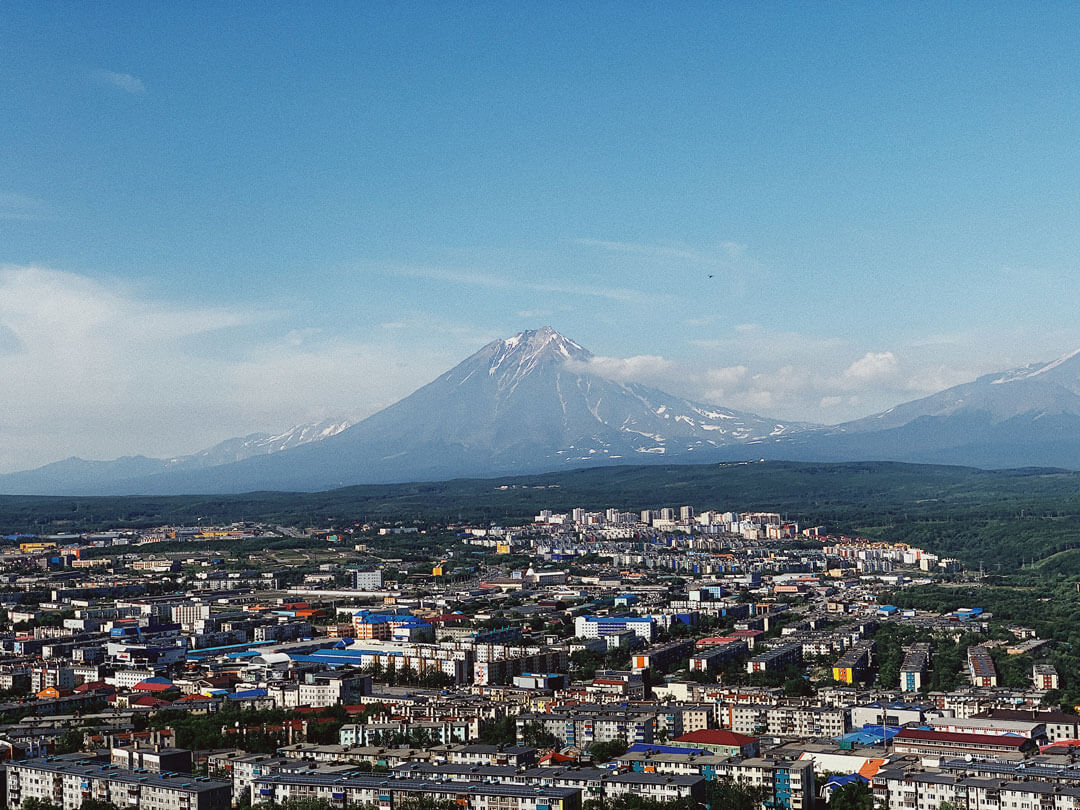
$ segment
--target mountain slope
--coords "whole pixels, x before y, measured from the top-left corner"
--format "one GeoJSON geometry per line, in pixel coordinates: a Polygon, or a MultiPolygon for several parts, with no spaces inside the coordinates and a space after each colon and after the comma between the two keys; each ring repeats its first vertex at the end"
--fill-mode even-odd
{"type": "Polygon", "coordinates": [[[1021,467],[1026,466],[1080,468],[1080,350],[1052,361],[988,375],[876,414],[763,448],[762,456],[791,459],[840,460],[864,459],[966,465],[987,468],[1021,467]]]}
{"type": "Polygon", "coordinates": [[[261,490],[313,491],[357,484],[442,480],[458,477],[527,474],[600,465],[771,459],[819,461],[883,460],[998,468],[1030,466],[1080,469],[1080,353],[980,378],[865,418],[829,428],[778,422],[750,414],[697,403],[640,384],[616,382],[593,373],[588,350],[545,327],[494,342],[402,400],[356,424],[334,422],[305,426],[277,436],[257,434],[224,442],[198,454],[166,460],[132,457],[104,463],[71,459],[28,472],[0,477],[0,492],[15,494],[130,494],[231,493],[261,490]]]}
{"type": "Polygon", "coordinates": [[[743,456],[747,442],[807,430],[808,425],[780,423],[750,414],[696,403],[641,385],[614,382],[589,372],[590,352],[547,327],[495,341],[411,395],[328,439],[278,453],[202,470],[170,471],[113,485],[109,491],[151,493],[239,492],[257,489],[310,490],[357,484],[439,479],[475,475],[529,473],[588,465],[681,459],[707,461],[735,448],[743,456]]]}
{"type": "Polygon", "coordinates": [[[123,487],[122,483],[171,472],[194,471],[235,462],[258,455],[267,455],[330,437],[349,427],[350,423],[342,420],[327,420],[322,422],[297,426],[279,434],[256,433],[227,440],[194,454],[164,459],[134,456],[105,461],[88,460],[73,457],[30,470],[0,475],[0,493],[15,495],[32,494],[79,494],[104,492],[123,487]]]}

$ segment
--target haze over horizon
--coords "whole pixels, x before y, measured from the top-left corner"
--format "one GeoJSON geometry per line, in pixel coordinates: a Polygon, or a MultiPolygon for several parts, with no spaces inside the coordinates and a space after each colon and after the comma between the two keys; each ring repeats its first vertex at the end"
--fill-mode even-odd
{"type": "Polygon", "coordinates": [[[0,35],[0,304],[0,472],[25,469],[69,456],[181,455],[230,437],[336,416],[364,417],[410,393],[495,339],[548,324],[595,354],[593,369],[700,401],[777,418],[830,424],[857,418],[992,372],[1054,359],[1080,347],[1076,277],[1079,114],[1075,45],[1080,9],[1067,5],[758,6],[739,4],[533,6],[406,4],[168,8],[110,2],[10,5],[0,35]]]}

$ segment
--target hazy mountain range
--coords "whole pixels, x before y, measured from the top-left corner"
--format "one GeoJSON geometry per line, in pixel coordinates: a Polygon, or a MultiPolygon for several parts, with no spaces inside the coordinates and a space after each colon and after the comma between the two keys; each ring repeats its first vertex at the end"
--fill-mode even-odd
{"type": "Polygon", "coordinates": [[[138,494],[227,493],[257,490],[318,490],[348,485],[529,473],[605,464],[699,462],[753,458],[808,460],[890,460],[962,464],[989,467],[1050,466],[1080,468],[1080,351],[1050,362],[990,375],[865,418],[830,427],[785,422],[688,400],[639,384],[614,382],[589,371],[590,352],[547,327],[493,342],[408,397],[355,424],[340,420],[296,427],[280,435],[258,434],[232,439],[195,454],[171,459],[127,457],[111,461],[64,460],[33,470],[0,476],[0,492],[11,494],[138,494]]]}

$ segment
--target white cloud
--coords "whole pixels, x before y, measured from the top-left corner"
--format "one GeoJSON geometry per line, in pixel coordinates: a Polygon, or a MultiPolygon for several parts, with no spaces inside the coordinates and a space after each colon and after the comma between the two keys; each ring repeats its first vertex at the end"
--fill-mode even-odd
{"type": "Polygon", "coordinates": [[[141,95],[146,93],[146,85],[138,78],[130,74],[103,70],[98,70],[93,72],[93,77],[98,81],[115,87],[127,93],[135,95],[141,95]]]}
{"type": "Polygon", "coordinates": [[[376,331],[370,343],[328,334],[317,328],[292,328],[285,314],[232,307],[203,307],[158,300],[133,286],[45,268],[1,266],[0,275],[0,401],[0,471],[29,468],[64,457],[111,458],[126,454],[169,456],[195,451],[229,437],[261,430],[270,431],[329,416],[363,417],[411,392],[478,347],[484,334],[427,318],[424,332],[376,331]],[[403,343],[416,333],[431,344],[419,350],[403,343]]]}
{"type": "Polygon", "coordinates": [[[883,352],[868,352],[845,369],[844,378],[859,383],[872,382],[891,378],[895,376],[899,368],[899,364],[894,354],[890,351],[883,352]]]}
{"type": "Polygon", "coordinates": [[[856,396],[826,396],[821,398],[819,406],[823,409],[831,409],[842,405],[849,407],[858,406],[860,399],[856,396]]]}
{"type": "Polygon", "coordinates": [[[711,383],[720,386],[732,386],[740,383],[747,377],[748,371],[747,367],[742,365],[723,368],[712,368],[706,369],[705,374],[706,379],[711,383]]]}
{"type": "Polygon", "coordinates": [[[678,373],[677,365],[660,356],[646,355],[639,355],[626,358],[605,357],[597,356],[584,363],[576,362],[570,364],[571,368],[590,373],[620,382],[645,382],[652,381],[654,385],[658,379],[666,378],[673,373],[678,373]]]}
{"type": "MultiPolygon", "coordinates": [[[[332,416],[362,417],[412,392],[501,334],[494,326],[448,321],[422,311],[394,311],[393,319],[372,322],[362,339],[290,320],[292,315],[238,306],[203,306],[160,299],[137,286],[38,267],[0,266],[0,425],[0,471],[23,469],[71,455],[100,459],[138,453],[162,457],[192,452],[226,438],[332,416]]],[[[866,415],[986,373],[1056,356],[1077,343],[1078,335],[1054,335],[1059,351],[1025,344],[1023,335],[944,335],[870,347],[831,335],[775,330],[766,325],[746,324],[705,330],[676,355],[599,356],[584,367],[618,381],[635,381],[695,400],[788,420],[838,422],[866,415]]]]}

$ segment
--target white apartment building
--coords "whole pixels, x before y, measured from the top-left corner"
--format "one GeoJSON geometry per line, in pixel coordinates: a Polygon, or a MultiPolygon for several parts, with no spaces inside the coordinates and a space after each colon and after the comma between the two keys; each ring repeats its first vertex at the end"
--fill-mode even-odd
{"type": "Polygon", "coordinates": [[[74,668],[51,664],[43,664],[32,667],[30,675],[31,689],[35,694],[47,688],[54,687],[58,689],[72,689],[75,685],[75,675],[74,668]]]}
{"type": "Polygon", "coordinates": [[[137,807],[141,810],[230,810],[232,784],[186,774],[141,773],[95,762],[42,758],[8,763],[7,768],[6,806],[16,809],[31,798],[58,805],[64,810],[77,810],[88,799],[111,802],[119,807],[137,807]]]}

